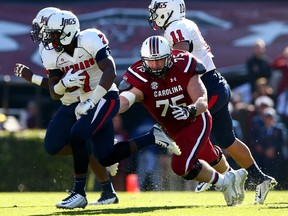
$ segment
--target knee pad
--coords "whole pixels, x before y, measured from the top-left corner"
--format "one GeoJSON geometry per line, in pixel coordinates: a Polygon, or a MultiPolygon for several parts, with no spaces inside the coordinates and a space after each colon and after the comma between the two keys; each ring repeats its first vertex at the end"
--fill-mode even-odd
{"type": "Polygon", "coordinates": [[[187,175],[182,177],[186,180],[192,180],[197,177],[200,172],[202,168],[202,164],[198,161],[200,160],[196,160],[192,167],[192,169],[190,169],[187,175]]]}
{"type": "Polygon", "coordinates": [[[218,164],[222,158],[223,157],[223,153],[221,148],[218,146],[217,145],[213,145],[215,151],[218,156],[217,160],[216,160],[211,163],[210,162],[210,166],[212,166],[212,167],[218,164]]]}

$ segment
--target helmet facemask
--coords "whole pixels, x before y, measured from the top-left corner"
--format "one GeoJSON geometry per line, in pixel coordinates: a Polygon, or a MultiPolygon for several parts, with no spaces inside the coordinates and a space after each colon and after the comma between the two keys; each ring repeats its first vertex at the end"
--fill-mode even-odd
{"type": "Polygon", "coordinates": [[[145,70],[149,75],[151,77],[155,79],[162,78],[168,73],[172,65],[171,56],[172,55],[165,55],[167,56],[163,56],[163,58],[159,59],[156,58],[154,59],[142,57],[142,64],[145,70]],[[160,69],[158,69],[152,70],[148,63],[148,61],[153,61],[162,60],[160,59],[165,59],[164,67],[160,69]]]}
{"type": "Polygon", "coordinates": [[[62,40],[67,36],[63,30],[66,27],[64,26],[61,30],[45,29],[43,35],[43,44],[45,48],[45,49],[50,50],[55,49],[55,51],[60,52],[64,49],[62,44],[61,41],[62,40]]]}
{"type": "Polygon", "coordinates": [[[32,23],[32,29],[30,33],[31,37],[33,42],[40,42],[42,38],[40,34],[41,28],[38,23],[34,22],[36,23],[32,23]]]}

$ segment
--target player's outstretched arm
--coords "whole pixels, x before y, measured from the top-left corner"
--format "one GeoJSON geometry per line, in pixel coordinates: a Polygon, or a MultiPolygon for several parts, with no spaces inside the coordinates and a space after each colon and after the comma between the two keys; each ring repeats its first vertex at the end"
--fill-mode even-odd
{"type": "Polygon", "coordinates": [[[27,81],[31,83],[33,83],[44,88],[48,89],[48,78],[37,75],[32,72],[26,65],[18,63],[17,62],[14,68],[14,75],[21,77],[27,81]]]}
{"type": "Polygon", "coordinates": [[[135,87],[133,87],[133,88],[127,91],[125,91],[121,92],[120,97],[120,108],[118,112],[119,113],[123,113],[127,111],[134,103],[135,102],[142,102],[144,98],[144,96],[143,92],[135,87]]]}

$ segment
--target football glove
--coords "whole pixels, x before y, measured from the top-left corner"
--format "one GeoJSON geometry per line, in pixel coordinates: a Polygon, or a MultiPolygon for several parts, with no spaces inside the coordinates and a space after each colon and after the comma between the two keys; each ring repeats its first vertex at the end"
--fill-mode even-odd
{"type": "Polygon", "coordinates": [[[16,63],[14,70],[14,74],[19,77],[22,77],[22,70],[24,69],[25,65],[18,63],[16,63]]]}
{"type": "Polygon", "coordinates": [[[194,118],[196,114],[197,110],[195,106],[190,106],[192,107],[186,106],[180,106],[174,105],[170,105],[170,107],[171,107],[173,111],[172,110],[172,114],[176,120],[185,120],[189,118],[190,117],[194,118]]]}
{"type": "Polygon", "coordinates": [[[30,77],[30,81],[33,74],[31,70],[26,65],[18,63],[16,63],[14,70],[14,74],[19,77],[23,77],[24,79],[29,81],[28,77],[29,79],[30,77]]]}
{"type": "Polygon", "coordinates": [[[90,99],[87,100],[83,102],[79,103],[75,109],[75,113],[76,117],[77,118],[82,115],[87,115],[87,111],[94,108],[96,104],[90,99]]]}
{"type": "Polygon", "coordinates": [[[62,84],[67,88],[78,86],[76,87],[81,87],[85,84],[84,83],[85,76],[83,74],[82,76],[80,75],[83,71],[84,70],[79,70],[76,72],[72,74],[73,69],[71,68],[61,80],[62,84]]]}

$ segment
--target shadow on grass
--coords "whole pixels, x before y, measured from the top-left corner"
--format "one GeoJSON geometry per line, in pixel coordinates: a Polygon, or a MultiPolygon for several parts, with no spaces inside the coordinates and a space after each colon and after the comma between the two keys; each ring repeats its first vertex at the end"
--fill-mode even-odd
{"type": "Polygon", "coordinates": [[[276,203],[270,204],[270,203],[263,207],[263,209],[288,209],[288,202],[278,202],[276,203]]]}
{"type": "MultiPolygon", "coordinates": [[[[139,207],[119,208],[98,209],[88,209],[78,210],[80,209],[74,210],[68,210],[59,211],[49,214],[40,214],[30,215],[33,216],[40,216],[44,215],[49,216],[49,215],[53,216],[58,215],[85,215],[106,214],[120,214],[139,213],[139,214],[143,213],[156,211],[163,210],[167,211],[168,210],[178,209],[197,208],[203,208],[203,206],[201,205],[186,205],[184,206],[165,206],[145,207],[139,207]]],[[[226,206],[220,205],[208,205],[204,207],[207,208],[224,207],[226,206]]]]}

